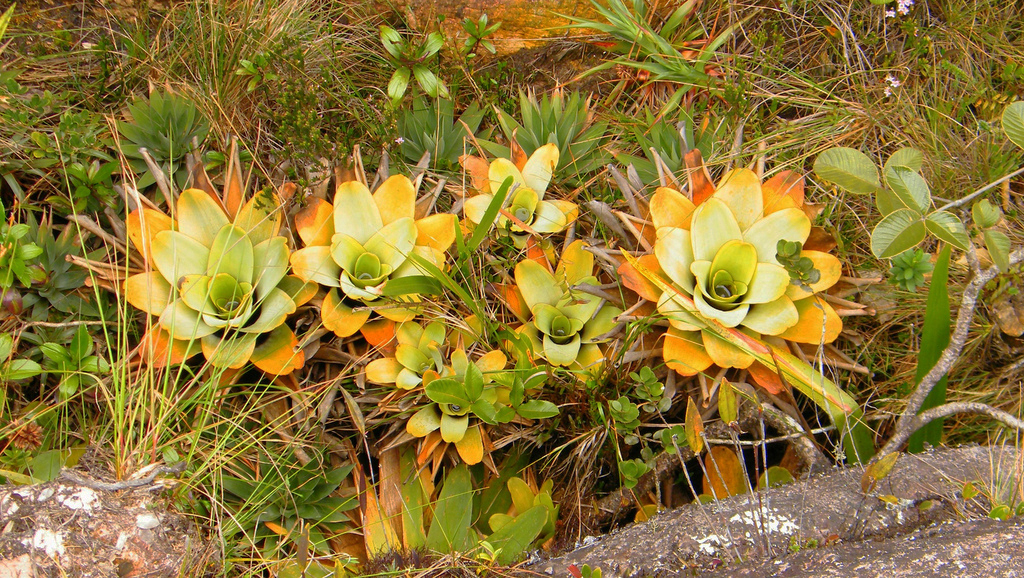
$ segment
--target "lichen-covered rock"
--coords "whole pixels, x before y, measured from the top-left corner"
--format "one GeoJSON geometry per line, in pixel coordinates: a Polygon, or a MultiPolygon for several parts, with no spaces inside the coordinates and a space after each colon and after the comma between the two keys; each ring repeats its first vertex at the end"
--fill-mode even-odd
{"type": "Polygon", "coordinates": [[[168,510],[152,486],[113,492],[97,490],[63,480],[38,485],[0,487],[0,578],[18,578],[34,576],[74,576],[84,578],[118,576],[122,578],[141,576],[153,577],[193,575],[207,557],[205,543],[194,524],[183,516],[168,510]]]}

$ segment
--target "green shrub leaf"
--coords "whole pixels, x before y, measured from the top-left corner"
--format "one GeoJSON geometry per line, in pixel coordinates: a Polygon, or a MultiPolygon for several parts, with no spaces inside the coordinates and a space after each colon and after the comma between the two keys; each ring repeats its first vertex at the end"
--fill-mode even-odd
{"type": "Polygon", "coordinates": [[[972,217],[976,225],[982,229],[986,229],[995,226],[1002,216],[1001,210],[987,199],[982,199],[973,205],[972,210],[972,217]]]}
{"type": "Polygon", "coordinates": [[[931,205],[931,194],[927,183],[921,175],[913,170],[900,166],[886,172],[886,183],[904,206],[922,213],[928,210],[931,205]]]}
{"type": "Polygon", "coordinates": [[[925,238],[926,228],[922,216],[917,212],[911,209],[899,209],[888,215],[880,221],[871,234],[871,251],[878,258],[890,258],[917,245],[925,238]]]}
{"type": "Polygon", "coordinates": [[[919,150],[911,148],[901,148],[894,153],[886,162],[884,166],[884,171],[887,175],[893,169],[897,167],[904,167],[918,172],[922,168],[924,159],[923,154],[919,150]]]}
{"type": "Polygon", "coordinates": [[[1016,101],[1007,106],[1003,111],[1002,120],[1002,126],[1008,138],[1019,147],[1024,148],[1024,101],[1016,101]]]}
{"type": "Polygon", "coordinates": [[[936,211],[926,216],[925,223],[927,230],[940,239],[962,250],[967,250],[970,242],[969,235],[964,225],[956,215],[946,211],[936,211]]]}
{"type": "Polygon", "coordinates": [[[857,150],[846,147],[837,147],[825,151],[816,158],[813,169],[819,177],[836,185],[852,193],[859,194],[872,193],[881,187],[877,168],[869,157],[857,150]]]}
{"type": "Polygon", "coordinates": [[[1011,245],[1009,238],[1003,232],[990,229],[983,232],[983,236],[986,248],[992,260],[997,266],[1001,272],[1007,273],[1010,267],[1009,256],[1011,245]]]}
{"type": "Polygon", "coordinates": [[[465,465],[460,465],[447,476],[435,505],[434,518],[428,531],[426,544],[428,548],[438,552],[447,553],[455,551],[465,551],[469,545],[469,532],[472,519],[472,510],[473,506],[471,474],[465,465]]]}
{"type": "Polygon", "coordinates": [[[501,549],[496,559],[498,563],[507,565],[515,562],[540,534],[543,529],[548,517],[548,509],[541,504],[530,508],[502,526],[486,539],[493,547],[501,549]]]}

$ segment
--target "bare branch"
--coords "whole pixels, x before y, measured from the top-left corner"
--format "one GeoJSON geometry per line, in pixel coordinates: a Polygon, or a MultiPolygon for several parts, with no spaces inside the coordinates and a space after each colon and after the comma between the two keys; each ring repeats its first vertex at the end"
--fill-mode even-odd
{"type": "Polygon", "coordinates": [[[887,443],[879,453],[880,456],[896,451],[904,443],[909,439],[911,435],[932,421],[938,419],[958,414],[977,414],[986,415],[1007,425],[1019,431],[1024,433],[1024,420],[986,404],[974,402],[950,402],[925,411],[906,421],[902,427],[898,428],[897,432],[887,443]]]}
{"type": "MultiPolygon", "coordinates": [[[[917,428],[911,429],[913,423],[921,417],[917,415],[926,398],[938,383],[950,370],[959,357],[965,344],[981,290],[985,285],[999,274],[998,268],[993,266],[977,273],[964,290],[955,326],[949,343],[936,363],[923,379],[908,399],[907,406],[897,422],[895,434],[876,455],[875,460],[896,451],[917,428]]],[[[1024,260],[1024,249],[1019,248],[1010,255],[1010,264],[1016,264],[1024,260]]]]}

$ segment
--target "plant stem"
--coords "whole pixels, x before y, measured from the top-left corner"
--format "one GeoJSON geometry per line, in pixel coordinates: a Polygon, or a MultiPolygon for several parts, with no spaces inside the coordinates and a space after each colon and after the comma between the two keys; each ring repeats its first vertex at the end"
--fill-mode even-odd
{"type": "Polygon", "coordinates": [[[949,202],[937,209],[939,211],[945,211],[965,205],[984,193],[1005,181],[1024,173],[1024,166],[1012,173],[1006,175],[980,188],[968,195],[958,200],[949,202]]]}

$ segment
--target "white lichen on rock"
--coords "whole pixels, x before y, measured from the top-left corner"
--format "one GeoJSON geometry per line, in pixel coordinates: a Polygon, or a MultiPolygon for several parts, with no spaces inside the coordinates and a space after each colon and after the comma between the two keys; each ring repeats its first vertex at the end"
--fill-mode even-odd
{"type": "Polygon", "coordinates": [[[753,526],[758,530],[769,534],[776,533],[786,535],[791,535],[799,532],[799,526],[790,518],[776,511],[766,508],[761,510],[760,515],[753,511],[749,510],[742,512],[736,514],[729,519],[730,522],[739,523],[749,526],[753,526]]]}
{"type": "Polygon", "coordinates": [[[95,505],[100,501],[96,491],[86,487],[75,487],[72,491],[58,495],[57,502],[69,509],[91,511],[95,505]]]}
{"type": "Polygon", "coordinates": [[[50,558],[54,558],[59,555],[63,555],[65,552],[63,541],[63,535],[50,530],[41,528],[36,530],[31,540],[23,540],[22,543],[31,548],[44,551],[50,558]]]}

